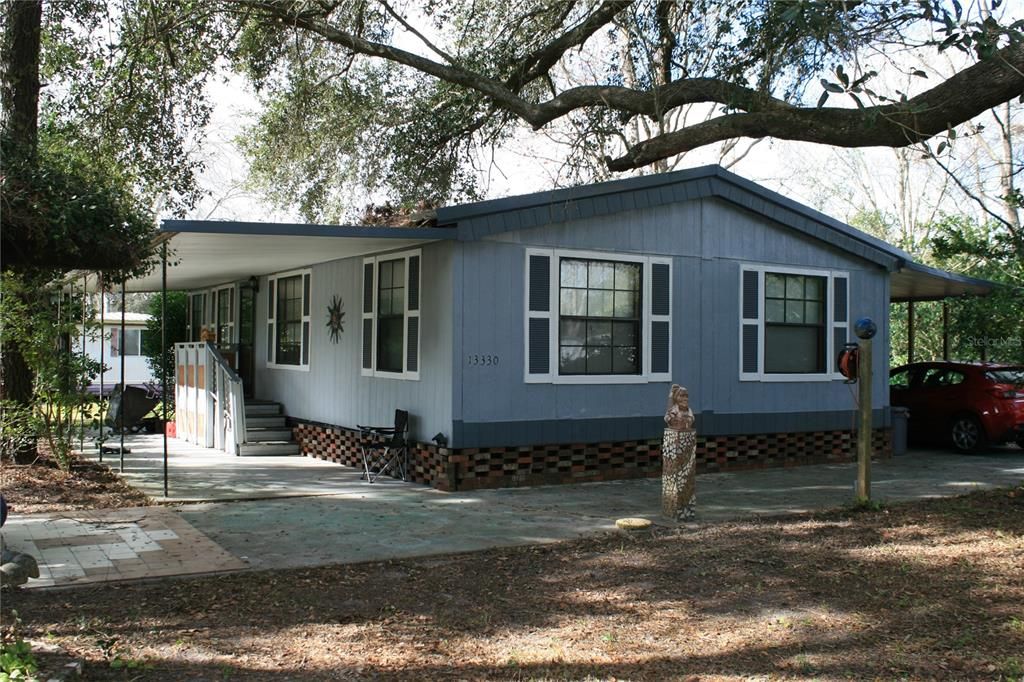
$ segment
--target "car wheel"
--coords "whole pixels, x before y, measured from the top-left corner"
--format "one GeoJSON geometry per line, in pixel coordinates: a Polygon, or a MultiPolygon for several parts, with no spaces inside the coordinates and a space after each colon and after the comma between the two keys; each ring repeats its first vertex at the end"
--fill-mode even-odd
{"type": "Polygon", "coordinates": [[[984,447],[986,443],[986,437],[983,427],[977,418],[972,415],[961,415],[953,419],[950,430],[951,441],[956,449],[961,452],[974,452],[984,447]]]}

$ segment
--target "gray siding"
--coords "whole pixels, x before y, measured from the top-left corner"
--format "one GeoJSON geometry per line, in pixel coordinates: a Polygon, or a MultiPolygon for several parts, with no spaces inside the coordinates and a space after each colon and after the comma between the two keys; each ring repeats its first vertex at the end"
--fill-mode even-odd
{"type": "Polygon", "coordinates": [[[449,433],[451,429],[452,383],[452,343],[453,325],[451,301],[454,244],[440,243],[423,246],[421,271],[420,376],[418,382],[361,375],[361,340],[362,258],[343,259],[312,267],[310,368],[304,371],[266,367],[267,283],[263,277],[257,297],[256,370],[256,396],[283,402],[286,414],[292,417],[349,427],[359,424],[390,425],[396,408],[409,410],[411,436],[425,442],[438,432],[449,433]],[[335,293],[343,298],[345,306],[345,326],[339,344],[332,344],[326,325],[326,308],[335,293]]]}
{"type": "MultiPolygon", "coordinates": [[[[453,447],[551,442],[559,421],[610,418],[653,418],[664,412],[669,383],[622,385],[527,384],[523,381],[524,248],[534,246],[673,256],[673,381],[689,387],[694,411],[705,416],[706,424],[725,423],[720,415],[736,415],[729,423],[749,418],[763,432],[777,414],[779,426],[790,427],[792,413],[835,413],[854,409],[850,389],[841,382],[740,382],[739,377],[740,266],[749,263],[841,269],[850,272],[850,320],[869,315],[880,325],[875,347],[875,407],[888,406],[887,376],[889,275],[884,269],[722,200],[713,198],[595,217],[590,220],[503,233],[483,242],[463,242],[455,302],[461,322],[458,331],[453,419],[459,425],[453,447]],[[497,356],[498,365],[472,365],[473,355],[497,356]],[[483,431],[475,424],[493,423],[483,431]]],[[[612,434],[583,438],[580,442],[609,439],[612,434]]],[[[652,437],[658,437],[657,420],[651,420],[652,437]]],[[[809,430],[820,420],[807,419],[809,430]]]]}

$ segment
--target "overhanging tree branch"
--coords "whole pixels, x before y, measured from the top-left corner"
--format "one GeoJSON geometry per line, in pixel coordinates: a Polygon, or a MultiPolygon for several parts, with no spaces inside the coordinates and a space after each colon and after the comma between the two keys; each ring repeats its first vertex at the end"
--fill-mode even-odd
{"type": "Polygon", "coordinates": [[[725,115],[641,142],[619,158],[606,160],[611,171],[631,170],[709,144],[737,137],[773,137],[845,147],[887,146],[901,147],[920,142],[968,120],[1001,103],[1019,96],[1024,92],[1024,43],[1018,43],[1002,49],[991,59],[972,65],[933,88],[901,103],[855,109],[779,107],[768,110],[725,115]]]}
{"type": "MultiPolygon", "coordinates": [[[[553,14],[552,39],[524,57],[511,57],[504,63],[481,65],[446,59],[442,62],[361,35],[361,29],[348,29],[329,13],[310,11],[308,5],[285,0],[221,0],[226,4],[253,8],[267,20],[309,32],[332,44],[359,55],[387,60],[482,95],[496,107],[539,129],[578,110],[618,113],[623,124],[635,116],[658,120],[678,107],[700,103],[721,105],[730,113],[655,136],[631,147],[620,157],[606,160],[609,170],[618,172],[639,168],[705,145],[742,137],[772,137],[847,147],[885,146],[902,147],[928,139],[1024,92],[1024,41],[1016,40],[996,51],[993,44],[978,52],[989,56],[925,92],[905,101],[855,109],[799,106],[770,94],[768,87],[751,88],[739,77],[720,75],[737,71],[705,71],[702,77],[684,77],[671,82],[624,88],[613,81],[569,88],[538,102],[539,88],[524,94],[524,87],[537,78],[547,78],[569,49],[581,46],[633,3],[629,0],[604,0],[581,22],[559,34],[561,24],[571,15],[572,4],[553,14]]],[[[808,38],[798,26],[786,34],[783,48],[789,65],[800,41],[808,38]]],[[[664,33],[670,5],[661,3],[658,18],[664,33]]],[[[889,22],[883,13],[873,26],[884,36],[889,22]]],[[[670,52],[675,37],[663,36],[663,49],[670,52]]],[[[828,47],[830,32],[823,36],[812,35],[828,47]]],[[[953,33],[964,49],[973,44],[953,33]]],[[[821,66],[816,55],[803,65],[821,66]]],[[[673,73],[669,68],[660,74],[666,79],[673,73]]],[[[434,51],[443,57],[449,54],[438,48],[434,51]]],[[[773,70],[773,62],[761,66],[773,70]]]]}

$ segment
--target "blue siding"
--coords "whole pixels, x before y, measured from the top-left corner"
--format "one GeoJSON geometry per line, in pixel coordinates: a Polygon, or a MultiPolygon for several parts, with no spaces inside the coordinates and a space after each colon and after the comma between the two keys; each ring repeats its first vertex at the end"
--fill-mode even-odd
{"type": "MultiPolygon", "coordinates": [[[[790,428],[793,413],[822,414],[822,419],[807,417],[808,429],[854,407],[849,388],[841,382],[743,382],[739,381],[740,267],[744,263],[841,269],[850,272],[850,320],[867,315],[879,322],[880,332],[875,352],[876,377],[887,376],[888,340],[888,274],[883,268],[717,197],[589,218],[586,222],[562,223],[499,234],[480,242],[462,242],[461,320],[461,362],[471,355],[497,355],[497,366],[461,366],[462,378],[453,418],[456,424],[453,447],[550,442],[556,431],[564,438],[568,425],[550,426],[568,420],[579,421],[579,441],[615,440],[616,423],[632,418],[653,426],[665,408],[668,383],[600,385],[528,384],[523,381],[524,362],[525,248],[531,246],[671,256],[673,260],[673,381],[689,387],[695,412],[716,416],[707,423],[728,423],[732,433],[744,419],[760,433],[773,423],[790,428]],[[596,434],[593,429],[601,418],[609,418],[609,433],[596,434]],[[497,433],[512,429],[503,442],[496,441],[497,433]]],[[[877,381],[873,397],[877,408],[888,406],[887,381],[877,381]]],[[[662,201],[660,187],[635,194],[651,201],[662,201]]]]}
{"type": "Polygon", "coordinates": [[[438,432],[450,433],[452,413],[452,347],[453,343],[452,288],[453,256],[457,244],[426,244],[422,249],[419,381],[361,376],[361,353],[362,258],[343,259],[312,267],[310,371],[267,368],[263,360],[266,356],[267,287],[264,277],[257,297],[256,396],[283,402],[286,414],[293,417],[349,427],[359,424],[387,425],[391,423],[396,407],[410,411],[410,428],[413,438],[426,441],[438,432]],[[345,324],[340,343],[332,344],[325,324],[327,304],[335,293],[343,298],[345,305],[345,324]]]}

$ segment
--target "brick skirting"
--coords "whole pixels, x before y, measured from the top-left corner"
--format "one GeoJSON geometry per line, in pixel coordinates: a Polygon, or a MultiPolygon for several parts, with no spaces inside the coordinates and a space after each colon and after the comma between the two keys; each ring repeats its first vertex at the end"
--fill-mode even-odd
{"type": "MultiPolygon", "coordinates": [[[[600,481],[659,476],[661,472],[660,439],[612,443],[544,445],[513,447],[450,449],[423,443],[411,443],[409,476],[412,481],[447,491],[600,481]]],[[[855,435],[847,431],[697,437],[697,468],[700,473],[855,461],[855,435]]],[[[296,441],[305,455],[357,468],[361,467],[358,431],[331,425],[289,419],[296,441]]],[[[892,456],[890,429],[877,429],[874,434],[874,449],[883,459],[892,456]]]]}

